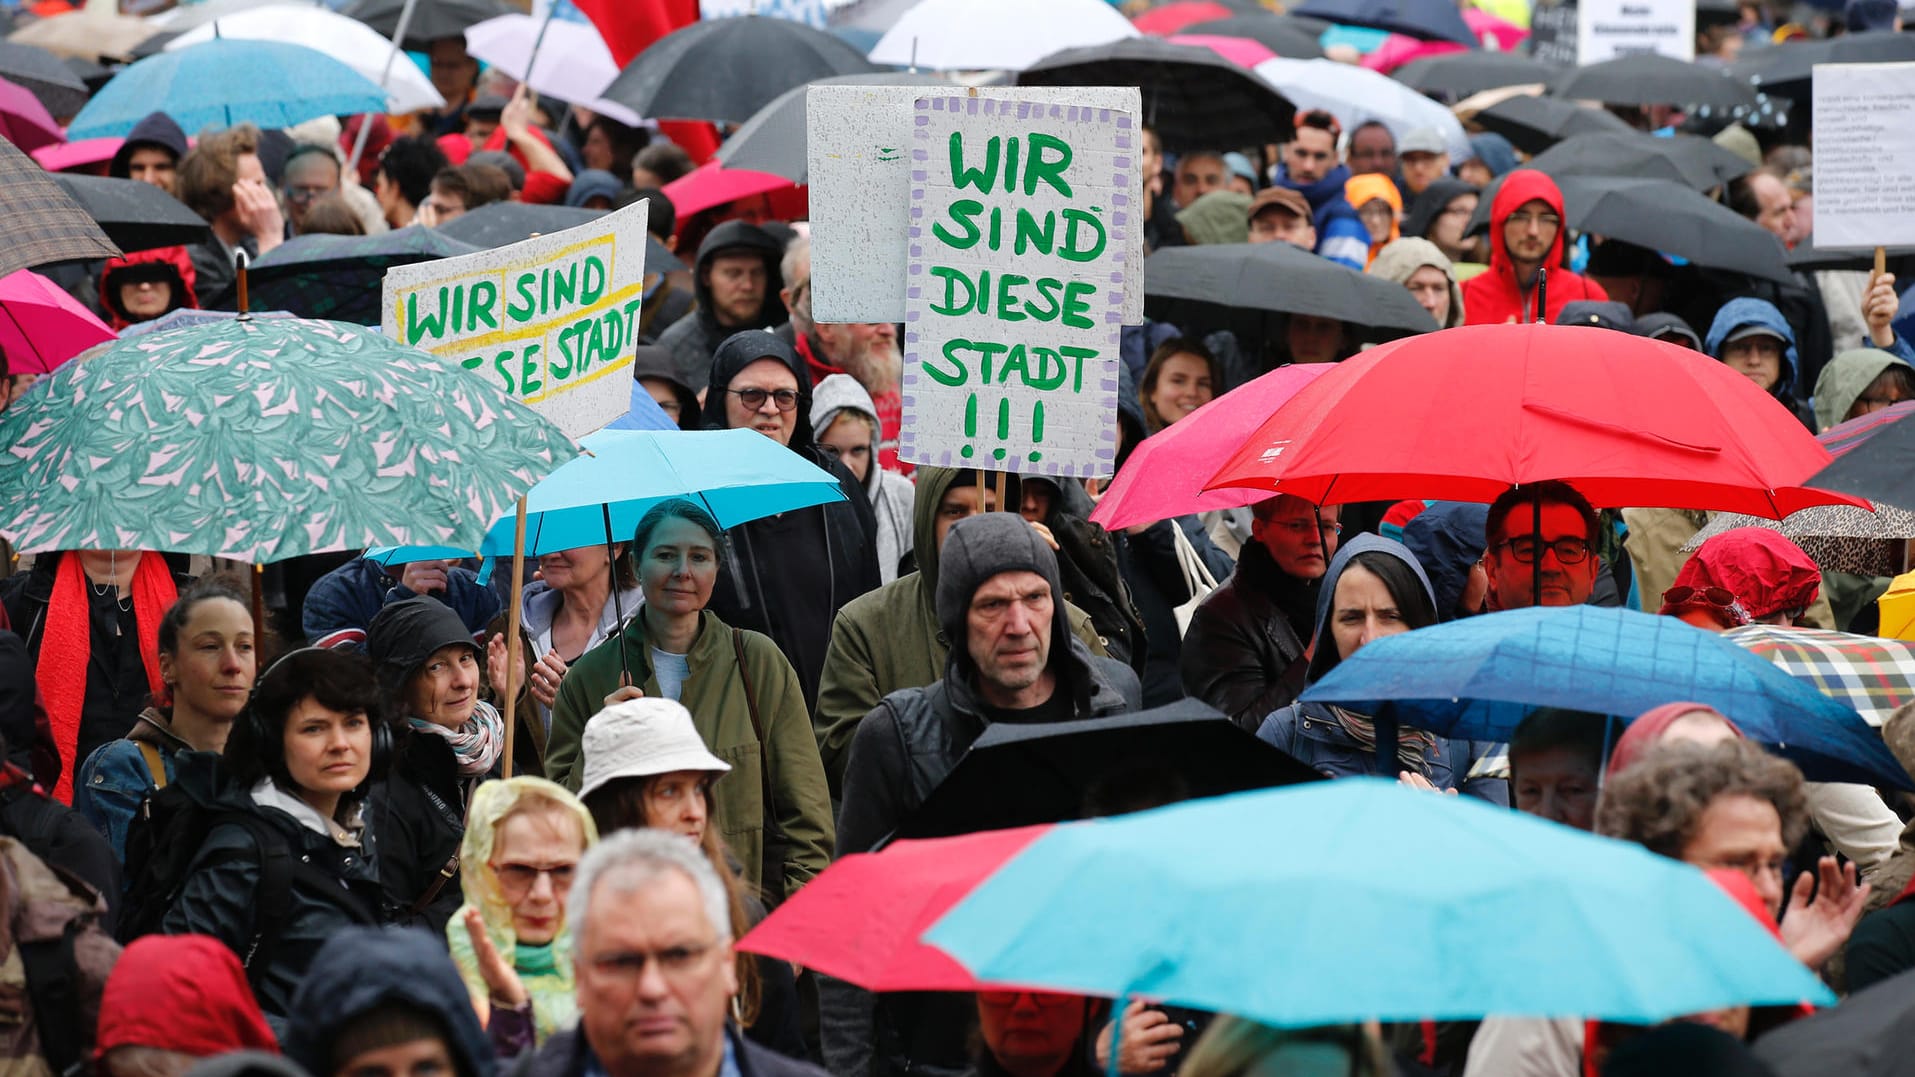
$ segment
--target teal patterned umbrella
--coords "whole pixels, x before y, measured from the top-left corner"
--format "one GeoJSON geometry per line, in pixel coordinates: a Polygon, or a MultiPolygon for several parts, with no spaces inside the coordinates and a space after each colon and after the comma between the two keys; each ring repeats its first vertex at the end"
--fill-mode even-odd
{"type": "Polygon", "coordinates": [[[477,546],[491,521],[512,510],[518,497],[577,452],[556,426],[456,365],[387,339],[370,329],[338,323],[285,318],[230,321],[141,336],[60,368],[0,417],[0,527],[22,553],[63,549],[142,549],[221,556],[260,564],[306,554],[388,545],[477,546]]]}

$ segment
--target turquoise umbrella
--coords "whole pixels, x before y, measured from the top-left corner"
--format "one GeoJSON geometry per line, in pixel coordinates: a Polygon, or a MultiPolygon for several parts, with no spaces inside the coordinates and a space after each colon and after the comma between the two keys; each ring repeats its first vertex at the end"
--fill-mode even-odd
{"type": "Polygon", "coordinates": [[[127,135],[144,116],[162,109],[187,131],[251,122],[264,129],[284,128],[324,115],[385,112],[387,96],[377,85],[351,67],[319,51],[301,45],[255,40],[218,39],[140,60],[113,77],[73,119],[67,133],[70,140],[127,135]]]}
{"type": "Polygon", "coordinates": [[[1060,826],[1040,837],[968,896],[923,936],[983,981],[1102,996],[1137,995],[1294,1028],[1365,1020],[1471,1019],[1493,1014],[1588,1018],[1645,1023],[1741,1004],[1834,1003],[1829,990],[1732,899],[1695,868],[1630,845],[1463,798],[1426,794],[1377,779],[1356,778],[1200,800],[1127,816],[1060,826]]]}
{"type": "Polygon", "coordinates": [[[305,554],[395,545],[475,547],[489,525],[540,479],[577,453],[573,443],[542,416],[508,398],[480,376],[360,326],[287,318],[254,320],[244,317],[124,340],[95,357],[65,364],[0,418],[0,528],[22,552],[73,549],[145,549],[225,557],[260,564],[305,554]]]}

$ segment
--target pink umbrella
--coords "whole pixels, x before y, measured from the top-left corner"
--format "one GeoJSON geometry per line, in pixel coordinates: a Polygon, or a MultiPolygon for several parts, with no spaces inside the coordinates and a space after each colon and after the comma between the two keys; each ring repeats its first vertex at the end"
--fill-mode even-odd
{"type": "Polygon", "coordinates": [[[1529,35],[1528,31],[1506,20],[1476,8],[1464,8],[1463,15],[1465,22],[1485,45],[1503,51],[1514,51],[1529,35]]]}
{"type": "Polygon", "coordinates": [[[796,188],[791,180],[779,175],[749,170],[724,168],[720,162],[714,160],[706,163],[685,176],[666,185],[662,190],[671,200],[681,219],[703,210],[748,197],[796,188]]]}
{"type": "Polygon", "coordinates": [[[117,338],[114,332],[78,301],[45,277],[24,269],[0,278],[0,348],[4,348],[11,374],[47,374],[89,347],[117,338]]]}
{"type": "Polygon", "coordinates": [[[1386,75],[1397,68],[1417,59],[1454,53],[1468,50],[1463,46],[1453,42],[1421,40],[1404,35],[1392,33],[1386,38],[1383,45],[1363,58],[1362,66],[1386,75]]]}
{"type": "Polygon", "coordinates": [[[1272,496],[1269,491],[1237,488],[1202,489],[1210,476],[1230,458],[1232,445],[1240,445],[1278,408],[1315,379],[1335,367],[1331,364],[1296,364],[1273,370],[1210,402],[1168,428],[1145,439],[1130,456],[1101,497],[1090,519],[1111,531],[1188,514],[1247,506],[1272,496]]]}
{"type": "Polygon", "coordinates": [[[1257,64],[1277,57],[1276,53],[1260,42],[1251,39],[1216,35],[1191,34],[1169,37],[1168,42],[1175,44],[1205,47],[1235,64],[1246,69],[1254,68],[1257,64]]]}
{"type": "Polygon", "coordinates": [[[1176,2],[1161,4],[1138,15],[1132,21],[1138,30],[1146,34],[1161,36],[1168,36],[1196,23],[1232,17],[1240,13],[1225,5],[1209,0],[1176,0],[1176,2]]]}
{"type": "Polygon", "coordinates": [[[64,130],[56,123],[43,104],[28,90],[12,82],[0,78],[0,133],[23,151],[31,153],[35,149],[64,141],[64,130]]]}
{"type": "Polygon", "coordinates": [[[110,162],[125,140],[118,137],[102,137],[44,146],[31,152],[33,159],[49,172],[79,171],[89,172],[110,162]]]}

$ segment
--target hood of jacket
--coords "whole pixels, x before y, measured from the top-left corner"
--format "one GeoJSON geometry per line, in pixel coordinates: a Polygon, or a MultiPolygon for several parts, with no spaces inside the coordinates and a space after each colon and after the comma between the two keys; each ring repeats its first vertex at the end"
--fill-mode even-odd
{"type": "Polygon", "coordinates": [[[1491,172],[1493,177],[1499,177],[1516,169],[1519,163],[1513,144],[1503,135],[1493,132],[1485,132],[1468,136],[1472,153],[1469,159],[1481,161],[1491,172]]]}
{"type": "Polygon", "coordinates": [[[459,615],[442,601],[428,596],[416,596],[383,606],[368,627],[366,644],[368,656],[374,661],[383,697],[394,705],[396,714],[406,713],[402,693],[406,682],[438,649],[461,644],[471,649],[481,662],[485,656],[459,615]]]}
{"type": "Polygon", "coordinates": [[[1412,199],[1404,217],[1401,230],[1403,236],[1428,239],[1428,233],[1438,217],[1456,199],[1467,194],[1480,194],[1479,188],[1454,177],[1442,177],[1435,180],[1412,199]]]}
{"type": "Polygon", "coordinates": [[[1431,241],[1407,234],[1383,246],[1376,254],[1366,272],[1403,285],[1422,267],[1431,266],[1440,269],[1447,277],[1450,302],[1449,319],[1438,328],[1450,328],[1465,324],[1462,294],[1452,261],[1431,241]]]}
{"type": "Polygon", "coordinates": [[[753,327],[772,328],[787,320],[787,312],[779,293],[783,287],[780,267],[784,252],[783,245],[767,231],[749,222],[734,220],[719,224],[707,235],[698,248],[694,268],[694,291],[697,303],[695,313],[713,339],[721,338],[728,330],[717,323],[709,281],[712,263],[722,254],[757,254],[764,258],[766,269],[765,298],[758,315],[752,322],[753,327]]]}
{"type": "Polygon", "coordinates": [[[1843,421],[1850,410],[1872,382],[1891,366],[1904,361],[1889,352],[1873,348],[1859,348],[1842,352],[1825,365],[1818,376],[1814,389],[1813,404],[1818,431],[1825,431],[1843,421]]]}
{"type": "Polygon", "coordinates": [[[1784,341],[1783,366],[1780,377],[1770,393],[1780,399],[1792,400],[1799,364],[1793,330],[1775,305],[1763,299],[1742,297],[1731,300],[1719,309],[1704,339],[1705,350],[1718,361],[1722,360],[1728,337],[1744,327],[1758,326],[1784,341]]]}
{"type": "MultiPolygon", "coordinates": [[[[1389,176],[1378,173],[1365,173],[1352,176],[1345,182],[1344,199],[1360,212],[1362,206],[1379,198],[1393,209],[1393,218],[1389,237],[1384,244],[1401,236],[1400,225],[1404,207],[1402,195],[1395,183],[1389,176]]],[[[1382,245],[1372,240],[1373,252],[1382,245]]]]}
{"type": "Polygon", "coordinates": [[[1484,557],[1487,543],[1486,530],[1488,506],[1476,503],[1437,502],[1430,505],[1403,527],[1402,544],[1414,557],[1431,583],[1436,600],[1438,622],[1452,621],[1460,616],[1457,607],[1467,587],[1474,565],[1484,557]]]}
{"type": "Polygon", "coordinates": [[[156,274],[167,280],[172,290],[172,306],[168,309],[197,309],[196,273],[186,246],[175,246],[139,251],[108,260],[100,273],[100,300],[102,309],[109,312],[114,330],[125,329],[130,323],[130,317],[121,304],[119,290],[121,283],[134,280],[153,279],[149,274],[156,274]]]}
{"type": "Polygon", "coordinates": [[[1694,342],[1694,346],[1698,351],[1701,346],[1701,339],[1687,321],[1678,315],[1667,312],[1652,312],[1634,320],[1634,332],[1640,336],[1653,338],[1674,332],[1694,342]]]}
{"type": "Polygon", "coordinates": [[[1435,591],[1424,569],[1410,550],[1401,543],[1366,532],[1357,536],[1339,549],[1323,577],[1317,597],[1316,617],[1312,638],[1317,643],[1306,674],[1306,684],[1313,684],[1331,670],[1340,660],[1333,642],[1324,636],[1334,603],[1334,596],[1340,577],[1357,555],[1365,553],[1377,553],[1398,559],[1408,565],[1421,584],[1432,608],[1437,608],[1435,591]]]}
{"type": "Polygon", "coordinates": [[[827,376],[813,388],[809,419],[814,435],[827,431],[843,411],[852,411],[867,418],[871,433],[869,462],[863,485],[867,495],[875,498],[881,481],[882,469],[879,465],[879,448],[881,440],[880,421],[868,391],[851,375],[840,373],[827,376]]]}
{"type": "MultiPolygon", "coordinates": [[[[959,483],[976,484],[977,471],[922,465],[914,473],[916,489],[913,512],[913,546],[927,618],[934,624],[939,623],[935,599],[940,575],[940,561],[936,533],[938,507],[949,490],[959,483]]],[[[1014,511],[1021,503],[1021,478],[1015,474],[1007,474],[1005,511],[1014,511]]],[[[995,490],[995,474],[986,473],[985,478],[987,489],[995,490]]]]}
{"type": "Polygon", "coordinates": [[[341,1060],[333,1057],[336,1039],[348,1023],[365,1013],[404,1004],[435,1017],[441,1022],[460,1077],[493,1077],[497,1068],[493,1048],[478,1021],[468,993],[442,943],[420,929],[386,928],[351,928],[334,935],[317,953],[294,999],[283,1042],[285,1054],[312,1074],[335,1073],[341,1060]]]}
{"type": "Polygon", "coordinates": [[[1248,214],[1252,199],[1249,195],[1227,190],[1215,190],[1205,194],[1177,212],[1175,218],[1192,244],[1201,245],[1210,244],[1247,243],[1249,238],[1248,214]]]}
{"type": "Polygon", "coordinates": [[[811,415],[814,397],[814,389],[804,363],[790,344],[773,332],[765,330],[740,330],[725,338],[714,351],[707,392],[706,425],[708,429],[729,429],[728,411],[721,396],[742,370],[760,359],[776,359],[790,368],[796,381],[799,398],[794,412],[795,422],[789,447],[804,454],[816,441],[811,415]]]}
{"type": "Polygon", "coordinates": [[[1509,173],[1500,186],[1492,202],[1489,233],[1490,239],[1489,271],[1498,275],[1508,287],[1519,289],[1514,262],[1508,252],[1505,238],[1505,223],[1523,205],[1532,200],[1543,200],[1563,222],[1541,264],[1552,271],[1561,266],[1565,237],[1568,230],[1561,191],[1552,178],[1537,169],[1519,168],[1509,173]]]}
{"type": "Polygon", "coordinates": [[[640,344],[635,350],[633,374],[635,380],[652,379],[663,380],[669,384],[680,405],[679,425],[681,429],[698,429],[702,424],[702,410],[696,392],[682,380],[671,349],[654,344],[640,344]]]}
{"type": "Polygon", "coordinates": [[[179,124],[164,112],[156,111],[142,118],[129,133],[110,161],[108,175],[115,178],[129,178],[131,154],[141,146],[157,146],[172,152],[176,163],[187,155],[189,147],[187,136],[179,124]]]}
{"type": "Polygon", "coordinates": [[[1814,561],[1792,541],[1775,530],[1755,526],[1730,529],[1705,541],[1681,567],[1671,587],[1720,587],[1731,591],[1751,618],[1759,619],[1787,609],[1805,608],[1813,603],[1819,591],[1822,573],[1814,561]]]}
{"type": "Polygon", "coordinates": [[[564,204],[569,207],[584,207],[592,198],[603,197],[609,200],[616,199],[623,186],[614,174],[608,171],[597,169],[586,169],[576,174],[565,196],[564,204]]]}
{"type": "Polygon", "coordinates": [[[248,1049],[278,1051],[278,1043],[263,1015],[240,961],[228,947],[207,935],[148,935],[129,943],[114,966],[101,997],[95,1058],[118,1046],[138,1046],[165,1049],[201,1057],[248,1049]]]}
{"type": "MultiPolygon", "coordinates": [[[[967,647],[967,616],[973,594],[981,585],[1000,572],[1033,571],[1046,580],[1052,593],[1053,609],[1049,655],[1052,669],[1061,674],[1074,667],[1068,658],[1072,640],[1057,556],[1024,518],[1013,512],[992,512],[957,521],[948,532],[938,556],[940,571],[935,587],[936,621],[950,643],[951,672],[967,682],[976,671],[967,647]]],[[[1080,711],[1092,688],[1091,684],[1071,684],[1071,691],[1080,711]]],[[[1071,677],[1060,676],[1060,691],[1071,677]]]]}

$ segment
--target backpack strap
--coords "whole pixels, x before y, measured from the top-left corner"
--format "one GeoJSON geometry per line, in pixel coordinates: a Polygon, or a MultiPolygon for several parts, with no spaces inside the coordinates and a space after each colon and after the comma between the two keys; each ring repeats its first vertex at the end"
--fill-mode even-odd
{"type": "Polygon", "coordinates": [[[408,908],[406,915],[408,919],[420,916],[429,908],[452,879],[457,877],[460,866],[460,857],[454,853],[443,865],[431,883],[425,890],[408,908]]]}
{"type": "Polygon", "coordinates": [[[158,746],[147,741],[135,741],[136,745],[146,765],[156,790],[165,788],[168,783],[163,757],[158,746]]]}
{"type": "Polygon", "coordinates": [[[93,1037],[83,1016],[75,940],[88,921],[81,915],[68,920],[60,937],[18,943],[42,1052],[55,1075],[67,1073],[84,1064],[93,1037]]]}
{"type": "Polygon", "coordinates": [[[286,925],[290,911],[294,858],[285,837],[267,820],[246,812],[232,812],[226,818],[241,826],[250,836],[257,850],[260,879],[254,895],[254,932],[240,958],[256,988],[258,974],[271,965],[271,955],[286,925]]]}

